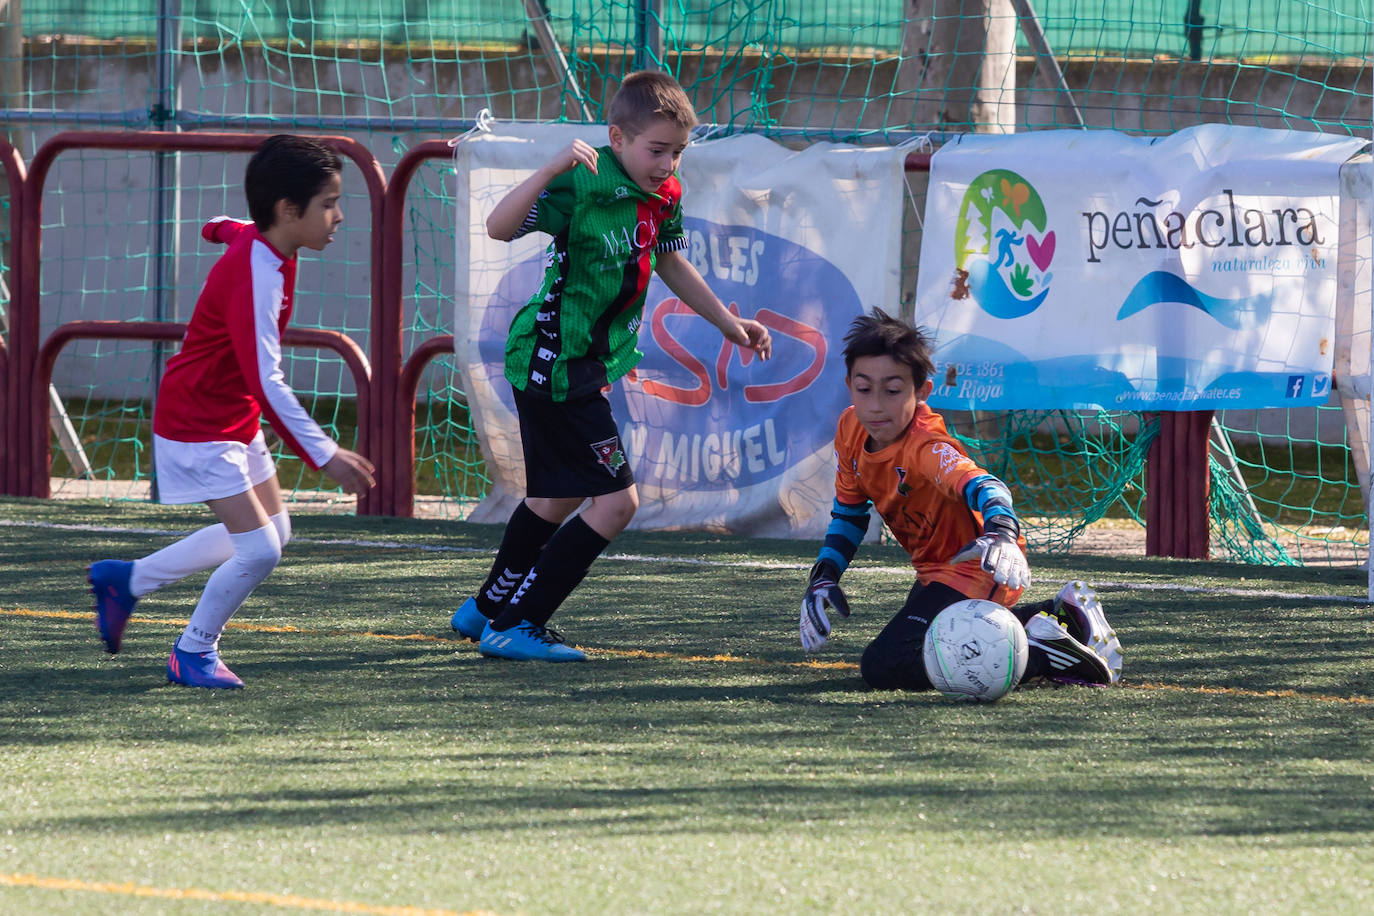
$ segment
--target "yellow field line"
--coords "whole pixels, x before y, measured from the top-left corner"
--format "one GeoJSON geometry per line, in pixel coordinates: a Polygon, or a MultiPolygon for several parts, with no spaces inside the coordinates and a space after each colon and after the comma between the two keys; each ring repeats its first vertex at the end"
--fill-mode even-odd
{"type": "MultiPolygon", "coordinates": [[[[596,656],[635,659],[673,660],[692,663],[712,662],[836,671],[858,671],[860,666],[852,662],[812,660],[794,661],[777,661],[724,654],[712,655],[688,655],[658,651],[578,647],[596,656]]],[[[1263,698],[1286,698],[1359,705],[1374,705],[1374,698],[1357,696],[1347,697],[1307,693],[1291,690],[1259,690],[1201,685],[1181,685],[1146,682],[1129,682],[1117,686],[1128,689],[1181,692],[1263,698]]],[[[420,633],[402,634],[305,628],[304,627],[231,622],[227,627],[248,632],[281,633],[367,638],[398,641],[415,641],[457,645],[464,645],[468,641],[455,637],[446,637],[420,633]]],[[[0,608],[0,616],[81,620],[92,620],[92,614],[66,611],[45,611],[0,608]]],[[[131,617],[130,622],[166,626],[185,627],[186,619],[131,617]]]]}
{"type": "Polygon", "coordinates": [[[1313,700],[1324,702],[1360,705],[1374,705],[1374,698],[1357,696],[1343,697],[1328,695],[1303,693],[1289,689],[1277,690],[1258,690],[1200,685],[1186,686],[1147,682],[1131,683],[1129,686],[1138,689],[1252,697],[1261,698],[1287,698],[1313,700]]]}
{"type": "Polygon", "coordinates": [[[0,873],[0,885],[55,890],[79,891],[138,897],[261,904],[285,908],[378,916],[494,916],[487,911],[457,911],[406,906],[386,906],[248,891],[214,891],[198,888],[164,888],[135,884],[131,882],[119,883],[92,882],[27,874],[0,873]]]}

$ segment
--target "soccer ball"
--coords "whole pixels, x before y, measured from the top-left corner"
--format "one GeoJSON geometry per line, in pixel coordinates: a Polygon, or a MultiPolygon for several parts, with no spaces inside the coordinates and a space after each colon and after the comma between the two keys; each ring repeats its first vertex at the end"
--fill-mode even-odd
{"type": "Polygon", "coordinates": [[[1028,643],[1024,628],[1017,618],[1003,606],[987,600],[969,599],[951,604],[937,614],[926,633],[924,644],[924,664],[929,679],[935,688],[947,696],[983,702],[994,702],[1015,688],[1024,674],[1028,658],[1028,643]]]}

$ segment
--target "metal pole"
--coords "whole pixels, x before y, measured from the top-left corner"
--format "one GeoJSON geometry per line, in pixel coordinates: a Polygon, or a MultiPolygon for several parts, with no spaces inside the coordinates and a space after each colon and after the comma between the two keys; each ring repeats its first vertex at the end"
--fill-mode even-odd
{"type": "Polygon", "coordinates": [[[1201,0],[1190,0],[1184,21],[1188,47],[1189,60],[1200,61],[1202,57],[1202,32],[1205,21],[1201,11],[1201,0]]]}
{"type": "Polygon", "coordinates": [[[546,10],[540,0],[523,0],[528,20],[534,32],[536,38],[552,69],[563,81],[567,91],[571,94],[579,107],[584,121],[591,123],[594,119],[585,96],[571,69],[548,20],[546,10]]]}
{"type": "MultiPolygon", "coordinates": [[[[153,153],[154,181],[153,245],[154,269],[154,321],[178,321],[177,293],[180,247],[180,153],[157,151],[153,153]]],[[[175,116],[180,104],[177,68],[182,36],[180,0],[158,0],[155,103],[152,115],[155,128],[177,130],[175,116]]],[[[153,344],[153,358],[150,403],[154,402],[165,367],[167,343],[156,340],[153,344]]],[[[158,501],[158,486],[155,473],[151,480],[150,499],[158,501]]]]}
{"type": "Polygon", "coordinates": [[[636,47],[633,65],[634,70],[649,69],[664,69],[662,28],[662,0],[637,0],[635,8],[636,28],[636,47]]]}
{"type": "Polygon", "coordinates": [[[1076,126],[1082,128],[1086,126],[1082,115],[1078,108],[1061,69],[1052,51],[1030,0],[1010,0],[1016,12],[1023,32],[1036,54],[1037,67],[1044,72],[1049,82],[1060,90],[1062,101],[1066,103],[1071,113],[1076,126]]]}

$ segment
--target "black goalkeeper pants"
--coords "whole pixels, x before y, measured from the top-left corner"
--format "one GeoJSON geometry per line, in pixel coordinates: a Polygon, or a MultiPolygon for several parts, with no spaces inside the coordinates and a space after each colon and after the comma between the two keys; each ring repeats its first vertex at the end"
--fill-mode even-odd
{"type": "Polygon", "coordinates": [[[923,657],[925,635],[935,615],[949,605],[969,597],[944,583],[923,584],[918,581],[913,586],[902,608],[866,648],[861,659],[860,669],[863,680],[874,689],[929,690],[933,687],[926,674],[923,657]]]}
{"type": "MultiPolygon", "coordinates": [[[[926,673],[923,657],[925,635],[936,614],[950,605],[970,597],[950,586],[940,583],[923,584],[918,581],[912,588],[903,607],[865,649],[860,666],[862,679],[873,689],[933,690],[926,673]]],[[[1050,610],[1053,606],[1053,599],[1034,603],[1020,603],[1010,610],[1023,624],[1037,612],[1050,610]]],[[[1026,675],[1027,679],[1040,670],[1039,650],[1032,650],[1026,675]]]]}

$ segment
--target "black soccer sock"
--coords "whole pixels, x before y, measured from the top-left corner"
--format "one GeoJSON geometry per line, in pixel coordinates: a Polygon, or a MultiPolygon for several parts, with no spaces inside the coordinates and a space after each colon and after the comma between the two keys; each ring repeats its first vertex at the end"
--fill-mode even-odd
{"type": "Polygon", "coordinates": [[[530,509],[522,499],[513,513],[507,525],[493,565],[486,580],[476,594],[475,600],[479,610],[489,618],[495,618],[502,610],[506,601],[527,575],[558,528],[558,523],[545,520],[530,509]]]}
{"type": "Polygon", "coordinates": [[[518,589],[509,599],[492,625],[493,629],[504,630],[517,625],[523,620],[544,627],[561,604],[586,575],[592,564],[609,543],[578,515],[565,523],[553,536],[518,589]]]}
{"type": "Polygon", "coordinates": [[[1037,614],[1043,612],[1053,615],[1054,599],[1047,599],[1038,602],[1028,603],[1019,603],[1010,609],[1023,626],[1037,614]]]}

